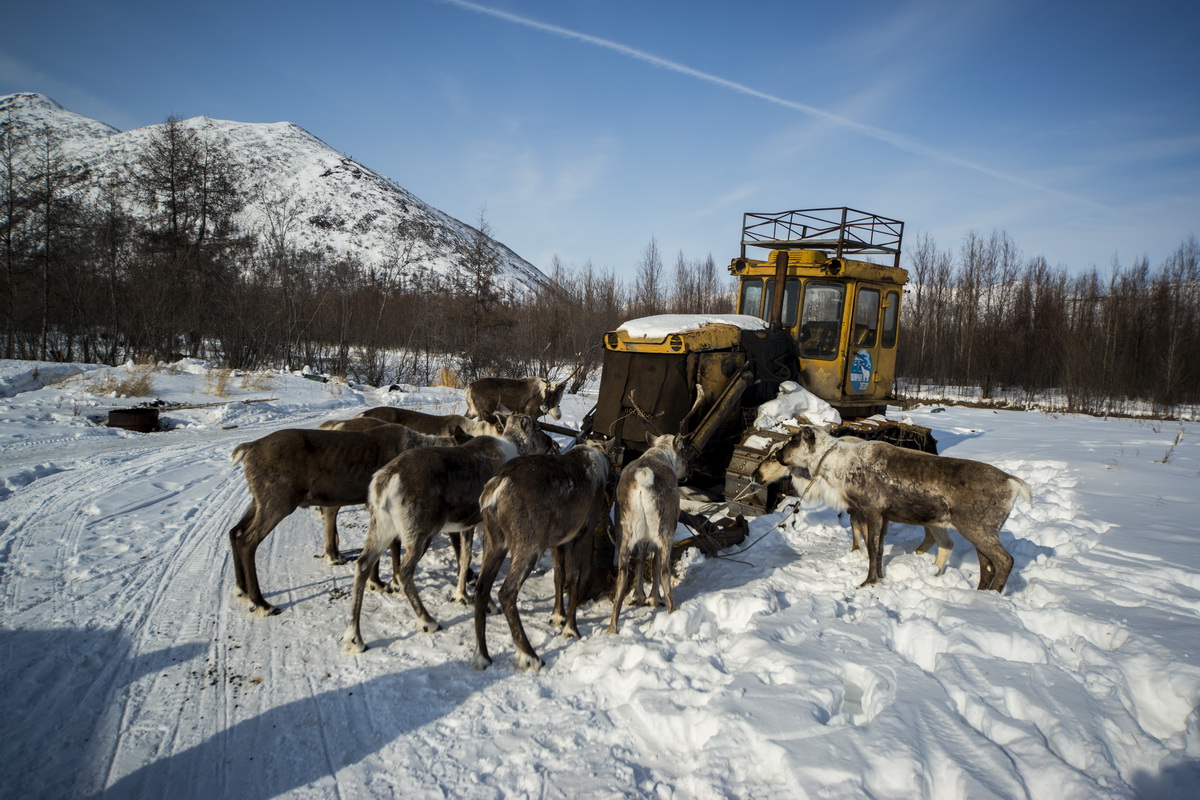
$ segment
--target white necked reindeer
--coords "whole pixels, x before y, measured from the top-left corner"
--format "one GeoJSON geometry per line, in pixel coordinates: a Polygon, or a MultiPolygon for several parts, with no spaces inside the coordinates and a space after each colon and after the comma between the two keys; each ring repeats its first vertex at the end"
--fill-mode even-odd
{"type": "Polygon", "coordinates": [[[616,492],[618,531],[618,570],[611,619],[607,632],[616,634],[621,606],[632,574],[635,591],[635,605],[643,602],[642,578],[647,557],[652,552],[651,586],[650,605],[657,608],[660,588],[669,613],[675,611],[670,568],[670,556],[680,512],[679,480],[687,474],[687,464],[682,449],[682,437],[677,435],[659,435],[652,440],[652,446],[641,456],[623,468],[616,492]]]}
{"type": "Polygon", "coordinates": [[[591,567],[592,534],[608,515],[607,490],[611,459],[601,446],[584,443],[576,445],[562,455],[533,455],[509,461],[487,484],[480,499],[483,521],[483,559],[476,588],[474,613],[477,649],[471,665],[480,671],[491,664],[486,641],[486,621],[492,587],[506,556],[511,553],[510,569],[497,594],[518,651],[516,661],[521,669],[538,670],[543,664],[528,641],[516,607],[518,593],[542,554],[554,547],[555,607],[551,623],[562,626],[564,637],[579,637],[576,616],[581,587],[591,567]],[[564,585],[568,597],[566,613],[561,610],[564,585]]]}
{"type": "Polygon", "coordinates": [[[262,615],[278,614],[278,609],[264,599],[258,580],[255,558],[257,548],[282,520],[299,507],[325,507],[325,556],[331,564],[341,563],[336,526],[337,508],[366,503],[368,488],[375,471],[410,448],[432,445],[453,445],[463,438],[426,436],[399,425],[382,424],[363,430],[330,430],[284,429],[236,447],[232,453],[233,464],[241,464],[252,498],[246,513],[229,532],[236,582],[235,595],[248,599],[252,612],[262,615]]]}
{"type": "Polygon", "coordinates": [[[547,414],[556,420],[561,418],[559,407],[567,382],[552,383],[540,377],[514,378],[489,377],[474,381],[468,385],[465,393],[467,406],[466,416],[490,422],[496,422],[496,412],[507,410],[513,413],[525,414],[535,419],[547,414]]]}
{"type": "MultiPolygon", "coordinates": [[[[756,469],[752,477],[752,481],[765,485],[790,477],[795,497],[802,498],[810,492],[815,500],[823,500],[829,487],[823,478],[809,476],[806,470],[789,468],[781,463],[777,456],[782,443],[774,448],[756,469]]],[[[925,535],[923,541],[915,549],[916,554],[924,554],[936,545],[937,551],[934,562],[937,576],[942,574],[954,546],[947,527],[927,523],[924,527],[925,535]]],[[[849,513],[852,536],[852,552],[862,550],[868,534],[866,519],[862,515],[837,505],[840,501],[835,498],[827,503],[840,512],[845,511],[849,513]]],[[[869,440],[854,436],[839,436],[837,440],[845,446],[864,444],[869,440]]],[[[885,518],[882,522],[881,538],[886,536],[890,521],[885,518]]]]}
{"type": "Polygon", "coordinates": [[[459,414],[435,415],[411,409],[388,406],[382,406],[363,411],[355,418],[368,419],[376,419],[391,423],[404,425],[413,430],[431,435],[444,436],[453,435],[455,427],[472,436],[487,435],[500,435],[503,424],[468,418],[459,414]]]}
{"type": "Polygon", "coordinates": [[[367,541],[357,562],[351,620],[342,638],[345,651],[356,654],[366,649],[360,626],[363,592],[369,576],[385,550],[398,541],[402,546],[402,557],[392,583],[403,590],[416,615],[422,632],[434,632],[440,627],[421,602],[414,580],[416,566],[439,531],[461,532],[458,583],[452,599],[463,604],[470,603],[466,589],[473,527],[480,522],[479,497],[484,485],[504,463],[520,455],[546,449],[549,437],[537,430],[529,416],[514,414],[507,419],[502,436],[479,436],[458,447],[429,447],[404,453],[378,470],[371,482],[368,503],[370,519],[367,541]]]}
{"type": "Polygon", "coordinates": [[[865,534],[868,558],[868,574],[862,586],[874,585],[882,576],[882,547],[888,521],[939,528],[954,528],[976,547],[980,568],[978,589],[1003,590],[1014,561],[1001,542],[998,534],[1019,496],[1031,503],[1030,489],[1025,482],[987,463],[928,454],[877,441],[845,442],[822,429],[804,426],[755,470],[753,480],[764,484],[781,470],[809,480],[814,496],[836,509],[850,511],[852,525],[858,524],[865,534]]]}

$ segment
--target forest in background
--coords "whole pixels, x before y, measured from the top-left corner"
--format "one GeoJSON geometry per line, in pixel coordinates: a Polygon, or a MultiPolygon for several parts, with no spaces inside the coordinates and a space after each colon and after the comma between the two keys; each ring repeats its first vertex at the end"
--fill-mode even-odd
{"type": "MultiPolygon", "coordinates": [[[[80,191],[88,174],[66,156],[53,130],[0,133],[0,258],[3,262],[2,357],[99,363],[152,362],[192,356],[237,369],[309,367],[371,385],[438,382],[448,364],[461,382],[489,374],[573,375],[581,382],[601,363],[600,335],[628,319],[658,313],[726,313],[733,310],[733,284],[710,256],[694,260],[679,253],[669,265],[651,239],[627,284],[609,270],[552,263],[549,287],[519,293],[505,288],[489,226],[482,212],[454,273],[444,276],[414,270],[410,231],[398,232],[382,267],[296,247],[289,233],[300,220],[293,200],[244,197],[236,163],[219,145],[169,118],[146,150],[133,156],[126,171],[96,192],[80,191]],[[260,230],[241,230],[233,223],[240,209],[253,202],[266,221],[260,230]]],[[[1007,234],[969,232],[957,250],[940,248],[928,235],[910,240],[903,260],[911,281],[903,301],[897,390],[910,395],[971,391],[982,399],[1025,405],[1047,396],[1060,397],[1062,410],[1111,414],[1145,408],[1167,417],[1200,404],[1200,248],[1190,236],[1159,266],[1139,258],[1132,265],[1074,271],[1023,254],[1007,234]]]]}

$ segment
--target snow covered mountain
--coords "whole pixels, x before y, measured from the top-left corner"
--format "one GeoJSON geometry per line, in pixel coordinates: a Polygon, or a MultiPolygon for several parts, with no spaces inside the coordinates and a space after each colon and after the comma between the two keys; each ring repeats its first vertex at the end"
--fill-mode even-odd
{"type": "MultiPolygon", "coordinates": [[[[272,214],[277,225],[282,211],[286,215],[291,243],[303,249],[355,257],[366,266],[396,270],[406,278],[446,276],[459,267],[461,252],[476,233],[473,227],[425,203],[392,180],[349,158],[293,123],[247,123],[212,119],[201,116],[180,123],[223,145],[243,172],[240,187],[250,201],[237,220],[243,231],[267,230],[272,214]]],[[[35,131],[49,128],[60,136],[64,155],[90,168],[90,183],[94,187],[113,176],[128,175],[128,169],[162,124],[122,132],[104,123],[67,110],[53,100],[39,93],[24,92],[0,97],[0,131],[11,125],[14,130],[35,131]]],[[[500,262],[499,283],[519,293],[548,284],[545,274],[501,243],[495,243],[500,262]]]]}

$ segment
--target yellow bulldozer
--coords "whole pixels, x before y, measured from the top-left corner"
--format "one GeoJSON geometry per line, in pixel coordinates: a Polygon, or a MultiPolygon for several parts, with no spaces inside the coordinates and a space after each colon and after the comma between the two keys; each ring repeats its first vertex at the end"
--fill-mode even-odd
{"type": "Polygon", "coordinates": [[[754,424],[759,405],[776,398],[784,382],[793,381],[837,410],[842,420],[833,433],[885,440],[934,453],[937,446],[928,429],[882,418],[893,389],[897,351],[901,341],[902,301],[908,272],[900,267],[903,222],[843,207],[744,214],[740,257],[732,259],[729,270],[738,280],[736,314],[699,317],[680,315],[634,320],[604,335],[604,356],[597,405],[583,422],[583,434],[621,440],[617,467],[643,453],[650,434],[685,433],[691,446],[692,485],[724,498],[729,514],[760,514],[774,506],[778,489],[750,485],[749,475],[774,444],[788,437],[787,429],[757,429],[754,424]],[[749,246],[769,251],[762,260],[746,256],[749,246]],[[688,416],[699,394],[700,408],[688,416]]]}

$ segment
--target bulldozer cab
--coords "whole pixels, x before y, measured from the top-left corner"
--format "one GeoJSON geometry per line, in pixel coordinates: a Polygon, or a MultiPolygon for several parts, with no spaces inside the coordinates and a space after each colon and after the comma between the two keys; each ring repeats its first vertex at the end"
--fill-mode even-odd
{"type": "Polygon", "coordinates": [[[768,214],[749,213],[744,216],[741,257],[732,260],[729,271],[738,278],[737,313],[767,319],[771,328],[782,330],[795,342],[802,384],[811,392],[835,407],[844,418],[855,419],[883,412],[893,389],[903,289],[908,273],[899,266],[903,222],[845,208],[795,210],[768,214]],[[747,258],[747,246],[769,249],[765,259],[747,258]],[[850,256],[883,256],[884,265],[850,256]]]}

